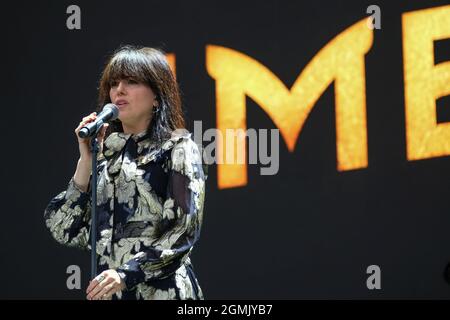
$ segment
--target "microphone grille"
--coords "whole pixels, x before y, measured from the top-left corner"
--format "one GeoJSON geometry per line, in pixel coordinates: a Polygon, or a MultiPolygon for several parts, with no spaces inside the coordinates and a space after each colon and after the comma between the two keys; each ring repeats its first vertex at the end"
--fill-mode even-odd
{"type": "Polygon", "coordinates": [[[118,108],[115,104],[111,103],[109,103],[104,106],[103,111],[106,111],[107,109],[111,109],[113,113],[113,115],[111,119],[109,120],[114,120],[118,117],[119,113],[119,109],[118,108]]]}

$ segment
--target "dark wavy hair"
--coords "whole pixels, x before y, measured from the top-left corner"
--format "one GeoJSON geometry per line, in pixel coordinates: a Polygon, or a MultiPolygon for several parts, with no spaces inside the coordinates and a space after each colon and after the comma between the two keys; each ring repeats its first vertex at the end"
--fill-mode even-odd
{"type": "MultiPolygon", "coordinates": [[[[106,64],[101,76],[98,91],[98,100],[97,113],[101,112],[105,104],[111,103],[109,94],[112,83],[125,79],[131,79],[140,83],[146,84],[151,88],[155,95],[158,102],[158,111],[154,111],[153,116],[147,131],[151,134],[151,139],[160,142],[170,137],[173,130],[185,128],[185,122],[181,104],[180,90],[174,75],[169,65],[164,52],[158,49],[146,47],[140,47],[127,45],[119,48],[113,53],[106,64]]],[[[106,136],[113,132],[123,132],[121,120],[117,119],[112,121],[106,133],[106,136]]]]}

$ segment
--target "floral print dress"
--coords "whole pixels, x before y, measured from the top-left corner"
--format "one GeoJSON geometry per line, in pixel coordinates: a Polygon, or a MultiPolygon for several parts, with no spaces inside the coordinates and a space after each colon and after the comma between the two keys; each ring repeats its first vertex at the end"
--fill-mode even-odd
{"type": "MultiPolygon", "coordinates": [[[[126,289],[113,295],[113,299],[203,299],[203,294],[193,270],[190,255],[194,245],[199,239],[202,221],[206,174],[201,163],[201,157],[198,147],[191,138],[191,134],[185,130],[175,130],[170,138],[161,143],[154,143],[146,131],[139,134],[112,133],[104,140],[103,152],[98,156],[97,222],[97,240],[98,274],[108,269],[114,269],[120,273],[125,281],[126,289]]],[[[72,176],[66,190],[60,193],[51,200],[44,213],[45,222],[54,239],[62,244],[85,249],[90,249],[91,202],[90,191],[84,192],[75,184],[72,176]]]]}

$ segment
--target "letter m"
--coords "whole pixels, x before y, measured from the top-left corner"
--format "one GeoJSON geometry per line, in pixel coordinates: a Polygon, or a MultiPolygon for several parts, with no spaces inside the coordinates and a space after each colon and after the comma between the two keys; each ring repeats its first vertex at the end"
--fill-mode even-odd
{"type": "MultiPolygon", "coordinates": [[[[366,116],[365,75],[365,55],[373,44],[373,31],[368,28],[365,19],[353,25],[338,35],[322,48],[305,67],[290,90],[265,66],[248,56],[228,48],[210,45],[206,46],[206,61],[208,74],[216,81],[216,116],[217,128],[223,137],[217,140],[216,158],[223,159],[226,151],[226,129],[239,129],[246,130],[246,95],[256,102],[268,115],[280,131],[289,151],[293,152],[297,140],[308,115],[323,92],[334,82],[335,97],[337,166],[338,171],[352,170],[367,167],[368,163],[366,116]]],[[[242,186],[247,184],[247,163],[218,163],[218,188],[228,188],[242,186]]],[[[246,154],[245,134],[237,138],[244,140],[232,142],[238,153],[246,154]]]]}

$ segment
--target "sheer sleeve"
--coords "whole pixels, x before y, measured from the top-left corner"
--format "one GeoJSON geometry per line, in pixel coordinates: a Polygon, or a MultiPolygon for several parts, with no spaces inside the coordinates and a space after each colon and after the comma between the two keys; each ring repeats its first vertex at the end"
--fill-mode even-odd
{"type": "Polygon", "coordinates": [[[87,249],[89,239],[90,219],[90,196],[88,192],[84,192],[76,186],[72,177],[68,184],[67,189],[56,196],[52,199],[46,208],[44,213],[44,217],[46,225],[55,240],[60,243],[65,245],[87,249]]]}
{"type": "MultiPolygon", "coordinates": [[[[46,225],[54,239],[61,244],[88,250],[91,247],[89,242],[91,218],[91,203],[90,194],[91,186],[90,181],[86,192],[82,191],[75,183],[73,177],[69,181],[67,189],[63,191],[51,199],[44,212],[44,217],[46,225]]],[[[97,167],[98,174],[101,170],[106,162],[101,161],[97,167]]],[[[92,178],[92,173],[90,179],[92,178]]]]}

